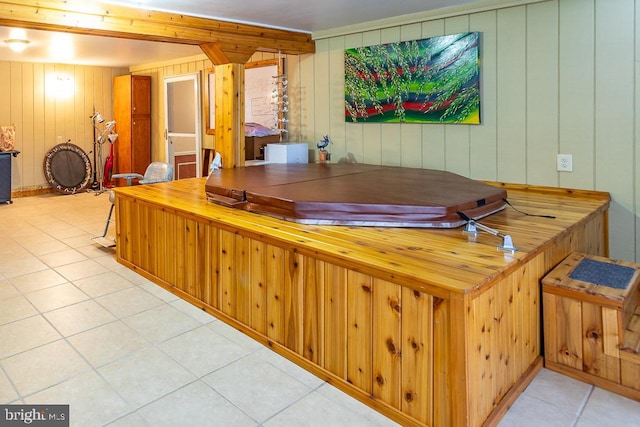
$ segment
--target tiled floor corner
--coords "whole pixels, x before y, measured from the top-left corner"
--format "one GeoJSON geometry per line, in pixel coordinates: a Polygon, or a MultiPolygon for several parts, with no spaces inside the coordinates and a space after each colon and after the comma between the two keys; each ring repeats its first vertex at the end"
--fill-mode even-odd
{"type": "MultiPolygon", "coordinates": [[[[0,403],[70,403],[72,426],[287,426],[391,426],[395,423],[230,327],[115,262],[113,249],[104,249],[91,239],[103,233],[109,206],[108,195],[85,193],[65,196],[49,195],[14,199],[14,204],[0,207],[0,403]]],[[[640,403],[622,397],[543,369],[500,422],[500,426],[640,426],[640,403]]]]}

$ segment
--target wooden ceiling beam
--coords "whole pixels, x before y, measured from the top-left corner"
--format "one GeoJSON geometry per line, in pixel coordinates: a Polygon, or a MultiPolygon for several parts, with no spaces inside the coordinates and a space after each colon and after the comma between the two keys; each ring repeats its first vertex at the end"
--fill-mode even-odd
{"type": "Polygon", "coordinates": [[[164,12],[150,11],[94,2],[71,0],[57,0],[41,1],[27,0],[19,2],[15,1],[0,1],[0,25],[71,33],[205,46],[203,52],[210,43],[216,43],[225,55],[243,57],[247,51],[257,51],[280,52],[287,54],[315,53],[315,44],[310,34],[298,32],[189,16],[164,12]],[[233,52],[243,52],[240,56],[233,52]]]}
{"type": "Polygon", "coordinates": [[[209,43],[200,45],[201,49],[211,61],[215,65],[230,64],[228,63],[244,64],[249,60],[255,51],[256,50],[249,49],[242,47],[223,45],[219,43],[209,43]]]}

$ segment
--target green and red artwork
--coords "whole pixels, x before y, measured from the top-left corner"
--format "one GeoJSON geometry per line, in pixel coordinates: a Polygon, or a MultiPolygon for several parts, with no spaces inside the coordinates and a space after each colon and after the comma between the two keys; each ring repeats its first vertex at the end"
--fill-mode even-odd
{"type": "Polygon", "coordinates": [[[345,119],[350,122],[396,123],[453,123],[480,124],[479,51],[479,32],[468,32],[419,40],[356,48],[345,50],[345,119]]]}

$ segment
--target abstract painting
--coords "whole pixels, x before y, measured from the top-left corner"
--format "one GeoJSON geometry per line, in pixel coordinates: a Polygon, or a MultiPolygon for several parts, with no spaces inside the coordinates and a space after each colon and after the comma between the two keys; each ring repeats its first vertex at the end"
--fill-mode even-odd
{"type": "Polygon", "coordinates": [[[449,123],[480,124],[479,32],[468,32],[419,40],[347,49],[345,53],[345,119],[349,122],[397,123],[449,123]]]}

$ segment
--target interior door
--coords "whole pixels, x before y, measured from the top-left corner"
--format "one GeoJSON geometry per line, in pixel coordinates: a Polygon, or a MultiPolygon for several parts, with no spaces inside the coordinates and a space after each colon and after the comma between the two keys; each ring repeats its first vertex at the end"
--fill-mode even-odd
{"type": "Polygon", "coordinates": [[[201,113],[200,108],[199,73],[194,73],[165,78],[165,103],[166,107],[165,122],[167,126],[165,130],[166,150],[168,162],[174,164],[175,179],[180,179],[200,176],[201,148],[200,127],[200,119],[201,113]]]}

